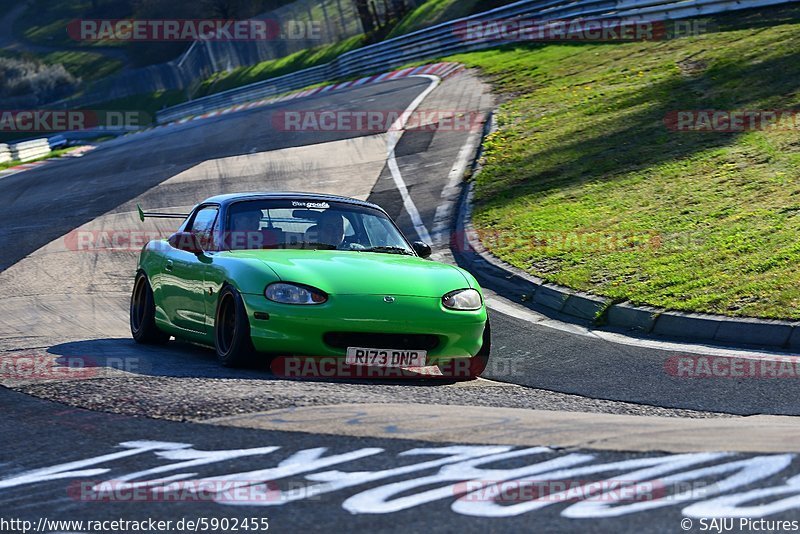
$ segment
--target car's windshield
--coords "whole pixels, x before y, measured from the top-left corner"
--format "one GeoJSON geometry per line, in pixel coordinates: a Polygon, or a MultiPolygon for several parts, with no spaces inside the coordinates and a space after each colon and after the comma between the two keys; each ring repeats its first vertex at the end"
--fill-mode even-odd
{"type": "Polygon", "coordinates": [[[403,236],[388,217],[378,210],[345,203],[297,200],[259,200],[237,202],[228,209],[222,249],[233,250],[276,249],[340,250],[348,251],[413,255],[414,253],[403,236]]]}

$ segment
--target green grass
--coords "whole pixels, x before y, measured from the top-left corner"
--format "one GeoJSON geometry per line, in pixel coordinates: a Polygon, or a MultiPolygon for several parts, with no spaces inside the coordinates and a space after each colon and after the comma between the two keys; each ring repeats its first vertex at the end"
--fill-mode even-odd
{"type": "Polygon", "coordinates": [[[199,97],[223,91],[256,82],[276,77],[307,68],[327,63],[344,53],[358,48],[364,44],[364,36],[354,36],[354,37],[332,44],[300,51],[280,59],[265,61],[249,67],[241,67],[228,72],[217,73],[203,82],[193,97],[199,97]]]}
{"type": "MultiPolygon", "coordinates": [[[[48,154],[39,158],[26,162],[24,163],[30,163],[40,161],[57,157],[59,157],[78,148],[78,146],[74,146],[61,149],[53,150],[48,154]]],[[[17,160],[13,160],[8,162],[0,163],[0,170],[4,170],[21,164],[23,163],[17,160]]]]}
{"type": "Polygon", "coordinates": [[[499,258],[549,281],[625,301],[673,309],[739,316],[800,319],[800,130],[791,131],[758,131],[745,133],[674,133],[662,121],[670,111],[692,109],[796,109],[800,100],[800,8],[771,11],[772,16],[742,15],[720,19],[720,31],[696,37],[660,42],[617,44],[574,44],[519,46],[457,56],[448,59],[481,68],[505,101],[498,113],[499,130],[485,141],[485,166],[476,179],[475,223],[485,243],[499,258]],[[738,19],[740,26],[726,25],[738,19]]]}
{"type": "Polygon", "coordinates": [[[144,126],[150,125],[155,123],[156,112],[163,108],[176,105],[185,101],[185,95],[182,90],[163,90],[148,94],[137,95],[120,99],[102,102],[91,105],[92,109],[108,111],[130,111],[139,112],[144,120],[141,125],[144,126]]]}
{"type": "Polygon", "coordinates": [[[62,64],[67,71],[84,81],[91,81],[100,79],[118,72],[123,66],[122,62],[117,60],[111,59],[97,53],[72,50],[66,50],[49,53],[41,56],[42,61],[49,64],[62,64]]]}
{"type": "Polygon", "coordinates": [[[47,46],[63,46],[67,47],[84,46],[121,46],[125,43],[116,42],[96,43],[82,43],[73,39],[68,35],[67,26],[71,21],[81,18],[110,18],[115,19],[124,18],[129,15],[130,3],[126,0],[102,0],[98,3],[99,11],[92,11],[92,0],[34,0],[22,13],[14,24],[14,33],[32,43],[47,46]]]}
{"type": "Polygon", "coordinates": [[[391,38],[422,29],[429,26],[445,21],[464,17],[473,12],[473,9],[481,3],[479,0],[429,0],[405,16],[392,30],[386,38],[391,38]]]}
{"type": "MultiPolygon", "coordinates": [[[[159,91],[149,94],[144,94],[113,100],[95,103],[88,106],[81,106],[80,109],[90,109],[96,111],[101,125],[106,119],[104,112],[110,111],[131,112],[137,113],[136,117],[139,122],[136,126],[145,127],[154,125],[156,114],[160,109],[178,104],[185,101],[185,94],[180,90],[170,90],[166,91],[159,91]]],[[[18,140],[32,137],[30,132],[0,132],[0,143],[12,143],[18,140]]],[[[58,132],[43,132],[40,137],[51,137],[59,134],[58,132]]]]}
{"type": "Polygon", "coordinates": [[[419,30],[447,21],[465,17],[476,13],[483,12],[511,3],[517,0],[428,0],[402,18],[388,35],[386,39],[396,37],[419,30]]]}
{"type": "MultiPolygon", "coordinates": [[[[14,35],[35,44],[48,47],[63,48],[63,50],[48,52],[15,51],[5,50],[0,51],[3,56],[40,61],[47,64],[62,64],[67,71],[84,81],[94,81],[115,73],[123,67],[122,61],[108,57],[90,49],[95,46],[108,46],[110,43],[84,43],[71,39],[66,30],[68,22],[86,15],[91,6],[91,1],[59,0],[36,0],[23,10],[20,16],[14,23],[14,35]]],[[[99,4],[103,13],[126,6],[124,0],[102,0],[99,4]]]]}
{"type": "MultiPolygon", "coordinates": [[[[89,106],[81,106],[81,109],[91,109],[97,112],[99,121],[103,123],[105,119],[103,112],[108,111],[137,112],[138,126],[145,127],[154,125],[156,114],[160,109],[178,104],[185,101],[185,94],[180,90],[169,90],[167,91],[159,91],[149,94],[145,94],[96,103],[89,106]]],[[[31,132],[0,132],[0,143],[12,143],[18,140],[32,137],[31,132]]],[[[41,137],[54,137],[59,132],[42,132],[41,137]]]]}
{"type": "Polygon", "coordinates": [[[72,75],[84,81],[94,81],[118,72],[123,67],[122,62],[108,58],[100,54],[88,51],[68,50],[46,53],[46,54],[26,52],[18,52],[4,49],[0,51],[0,56],[15,59],[29,60],[35,62],[55,65],[60,63],[72,75]]]}

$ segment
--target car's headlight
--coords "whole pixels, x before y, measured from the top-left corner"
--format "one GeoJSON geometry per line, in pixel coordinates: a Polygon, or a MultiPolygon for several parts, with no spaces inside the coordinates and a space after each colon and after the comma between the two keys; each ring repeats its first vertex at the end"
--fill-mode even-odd
{"type": "Polygon", "coordinates": [[[452,291],[442,297],[442,302],[445,307],[452,310],[465,311],[474,311],[480,309],[482,306],[482,299],[480,293],[473,289],[462,289],[460,290],[452,291]]]}
{"type": "Polygon", "coordinates": [[[267,287],[265,291],[265,295],[269,300],[283,304],[302,305],[317,305],[325,303],[328,298],[325,293],[312,287],[295,284],[285,283],[274,283],[267,287]]]}

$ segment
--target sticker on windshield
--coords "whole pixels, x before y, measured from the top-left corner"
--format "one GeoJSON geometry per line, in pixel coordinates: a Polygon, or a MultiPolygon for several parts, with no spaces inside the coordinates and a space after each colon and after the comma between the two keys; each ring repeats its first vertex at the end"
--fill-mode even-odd
{"type": "Polygon", "coordinates": [[[329,209],[331,206],[326,202],[309,202],[293,201],[292,204],[293,207],[304,207],[310,209],[329,209]]]}

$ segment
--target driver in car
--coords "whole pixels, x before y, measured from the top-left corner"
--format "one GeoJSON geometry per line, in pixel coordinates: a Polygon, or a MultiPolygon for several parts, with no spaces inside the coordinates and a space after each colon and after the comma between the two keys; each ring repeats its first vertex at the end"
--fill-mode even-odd
{"type": "Polygon", "coordinates": [[[325,245],[329,245],[338,249],[342,246],[345,238],[345,226],[343,216],[336,212],[332,211],[326,211],[320,217],[318,224],[308,229],[306,233],[306,241],[310,243],[317,243],[325,245]]]}
{"type": "Polygon", "coordinates": [[[252,210],[232,214],[230,228],[231,232],[230,239],[232,249],[247,250],[260,249],[263,243],[263,236],[260,230],[263,214],[261,210],[252,210]]]}

